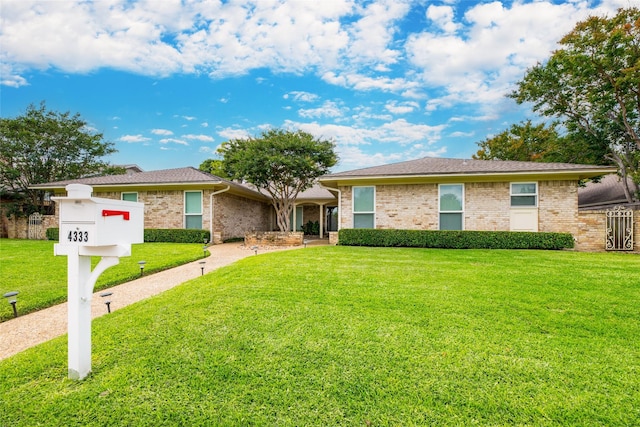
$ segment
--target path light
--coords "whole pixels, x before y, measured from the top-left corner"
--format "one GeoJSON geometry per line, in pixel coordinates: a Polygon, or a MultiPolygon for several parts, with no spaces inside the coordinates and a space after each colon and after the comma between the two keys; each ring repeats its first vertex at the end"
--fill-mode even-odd
{"type": "Polygon", "coordinates": [[[258,246],[252,246],[251,249],[254,250],[255,253],[257,256],[258,246]]]}
{"type": "Polygon", "coordinates": [[[11,304],[13,309],[14,315],[14,317],[18,317],[17,309],[16,307],[17,299],[11,299],[9,298],[14,297],[20,292],[16,291],[12,291],[4,294],[4,297],[8,299],[9,304],[11,304]]]}
{"type": "Polygon", "coordinates": [[[207,255],[206,256],[207,252],[207,248],[206,244],[205,244],[202,249],[203,249],[203,257],[204,259],[207,255]]]}
{"type": "Polygon", "coordinates": [[[306,248],[308,243],[308,240],[304,239],[306,240],[303,240],[304,247],[306,248]]]}
{"type": "Polygon", "coordinates": [[[144,271],[144,266],[145,268],[146,261],[139,261],[138,263],[140,267],[140,276],[142,276],[144,271]]]}
{"type": "MultiPolygon", "coordinates": [[[[111,301],[110,300],[106,300],[105,303],[107,307],[108,313],[111,313],[110,306],[111,301]]],[[[106,292],[99,295],[104,298],[108,297],[112,295],[112,292],[106,292]]]]}
{"type": "Polygon", "coordinates": [[[204,270],[206,262],[205,261],[201,261],[199,262],[201,270],[201,275],[205,274],[204,273],[204,270]]]}

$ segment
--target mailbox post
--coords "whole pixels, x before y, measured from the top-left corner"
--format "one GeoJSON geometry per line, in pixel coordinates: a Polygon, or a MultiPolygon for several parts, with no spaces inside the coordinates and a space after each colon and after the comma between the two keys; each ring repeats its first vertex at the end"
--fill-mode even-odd
{"type": "Polygon", "coordinates": [[[92,187],[80,184],[71,184],[66,187],[68,197],[53,197],[59,206],[59,243],[54,246],[54,254],[67,256],[68,260],[68,366],[69,378],[80,380],[86,377],[91,371],[91,302],[94,286],[99,276],[108,268],[118,264],[120,256],[131,256],[131,243],[143,243],[143,204],[141,203],[91,197],[92,187]],[[101,260],[91,272],[91,256],[100,256],[101,260]]]}

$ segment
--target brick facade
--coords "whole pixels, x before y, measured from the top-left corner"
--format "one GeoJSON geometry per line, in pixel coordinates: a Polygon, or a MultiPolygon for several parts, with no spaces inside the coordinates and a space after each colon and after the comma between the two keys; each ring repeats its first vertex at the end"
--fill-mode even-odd
{"type": "MultiPolygon", "coordinates": [[[[375,226],[379,229],[414,229],[437,230],[439,225],[438,184],[405,184],[401,185],[375,185],[375,226]]],[[[510,182],[474,182],[464,184],[464,229],[469,230],[494,231],[510,231],[510,182]]],[[[540,181],[538,185],[538,231],[549,232],[562,232],[577,233],[577,181],[540,181]]],[[[353,228],[352,187],[339,187],[342,193],[341,208],[341,227],[346,228],[353,228]]]]}
{"type": "MultiPolygon", "coordinates": [[[[229,193],[221,193],[213,196],[214,200],[214,216],[213,227],[214,243],[219,243],[230,238],[243,237],[247,231],[264,231],[271,230],[272,217],[270,204],[237,196],[229,193]]],[[[184,202],[184,191],[180,190],[170,191],[137,191],[138,202],[144,203],[144,228],[173,229],[181,229],[185,227],[184,202]]],[[[6,230],[8,238],[27,238],[27,222],[25,218],[5,220],[3,226],[6,230]]],[[[211,190],[204,190],[202,194],[202,229],[209,230],[211,223],[211,190]]],[[[44,228],[57,227],[59,223],[58,210],[56,209],[55,216],[44,216],[44,228]]],[[[104,192],[94,191],[94,197],[121,200],[121,192],[104,192]]]]}
{"type": "MultiPolygon", "coordinates": [[[[605,251],[606,227],[606,210],[586,210],[578,212],[577,219],[578,231],[575,235],[576,245],[576,249],[580,251],[605,251]]],[[[634,212],[634,238],[633,236],[634,245],[633,252],[640,253],[640,209],[634,212]]]]}

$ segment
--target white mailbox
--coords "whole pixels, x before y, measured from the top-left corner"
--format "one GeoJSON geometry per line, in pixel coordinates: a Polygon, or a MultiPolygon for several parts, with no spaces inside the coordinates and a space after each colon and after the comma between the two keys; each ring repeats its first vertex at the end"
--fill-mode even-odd
{"type": "Polygon", "coordinates": [[[85,378],[91,370],[91,301],[93,289],[98,278],[107,268],[117,265],[121,256],[131,256],[131,243],[143,243],[144,237],[143,203],[91,197],[92,187],[80,184],[66,185],[67,197],[51,198],[59,204],[59,243],[54,246],[54,254],[68,256],[68,301],[68,352],[69,378],[79,380],[85,378]],[[102,258],[92,271],[91,256],[99,256],[102,258]]]}
{"type": "Polygon", "coordinates": [[[144,237],[144,219],[143,212],[144,204],[140,203],[102,198],[91,197],[92,190],[90,186],[79,184],[71,184],[66,187],[67,191],[67,197],[53,197],[59,206],[59,242],[64,245],[95,246],[107,246],[130,243],[143,243],[144,237]]]}

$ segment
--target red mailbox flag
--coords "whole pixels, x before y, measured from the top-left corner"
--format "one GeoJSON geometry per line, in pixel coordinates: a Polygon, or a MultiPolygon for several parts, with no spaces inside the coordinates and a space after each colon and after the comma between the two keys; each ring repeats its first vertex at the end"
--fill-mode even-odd
{"type": "Polygon", "coordinates": [[[110,210],[104,210],[102,211],[102,215],[103,217],[112,216],[117,216],[122,215],[124,220],[128,221],[130,218],[130,214],[128,211],[110,210]]]}

